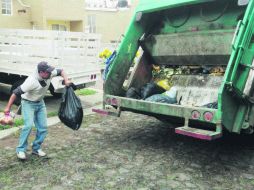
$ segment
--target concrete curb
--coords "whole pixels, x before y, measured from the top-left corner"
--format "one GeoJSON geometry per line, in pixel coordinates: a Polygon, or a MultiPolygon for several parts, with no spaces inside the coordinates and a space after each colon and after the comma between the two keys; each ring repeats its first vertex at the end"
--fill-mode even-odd
{"type": "MultiPolygon", "coordinates": [[[[0,140],[5,138],[13,134],[21,129],[22,129],[23,126],[18,126],[20,127],[15,127],[8,129],[7,129],[0,131],[0,140]]],[[[61,122],[57,116],[55,116],[53,117],[47,118],[48,126],[49,127],[56,125],[60,123],[61,123],[61,122]]],[[[89,108],[84,109],[84,116],[90,115],[95,113],[91,111],[93,110],[91,109],[96,108],[102,108],[102,105],[96,105],[98,106],[94,106],[89,108]]]]}
{"type": "Polygon", "coordinates": [[[7,129],[0,131],[0,140],[5,138],[13,134],[18,131],[18,130],[22,128],[23,127],[12,127],[14,128],[7,129]]]}

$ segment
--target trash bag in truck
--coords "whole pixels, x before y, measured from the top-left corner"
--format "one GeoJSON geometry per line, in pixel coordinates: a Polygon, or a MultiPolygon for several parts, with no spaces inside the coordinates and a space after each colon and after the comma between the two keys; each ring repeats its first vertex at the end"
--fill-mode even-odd
{"type": "Polygon", "coordinates": [[[141,98],[144,99],[145,99],[153,95],[157,94],[161,94],[166,91],[165,90],[165,89],[162,88],[155,83],[153,82],[149,83],[148,83],[144,85],[141,89],[141,98]]]}
{"type": "Polygon", "coordinates": [[[61,121],[68,127],[74,130],[78,130],[80,127],[82,122],[83,116],[83,111],[80,99],[76,96],[74,92],[73,87],[69,86],[71,87],[66,87],[65,91],[62,97],[62,99],[59,110],[58,116],[61,121]]]}
{"type": "Polygon", "coordinates": [[[131,87],[131,88],[127,90],[126,95],[127,98],[140,99],[141,99],[141,94],[140,90],[133,87],[131,87]]]}
{"type": "Polygon", "coordinates": [[[163,103],[172,104],[176,104],[177,102],[176,98],[172,98],[164,94],[157,94],[153,95],[149,97],[146,99],[145,99],[146,101],[155,102],[163,103]]]}

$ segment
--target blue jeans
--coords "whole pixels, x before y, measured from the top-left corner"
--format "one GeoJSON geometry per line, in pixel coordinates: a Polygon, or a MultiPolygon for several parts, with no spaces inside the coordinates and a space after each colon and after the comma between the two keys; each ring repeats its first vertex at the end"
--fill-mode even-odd
{"type": "Polygon", "coordinates": [[[25,152],[27,148],[28,144],[28,138],[32,129],[33,125],[34,127],[34,124],[37,130],[35,139],[32,146],[33,151],[35,151],[39,150],[47,134],[47,118],[46,107],[44,101],[34,102],[24,100],[23,99],[21,103],[22,107],[22,114],[24,121],[24,126],[22,129],[19,140],[19,144],[16,149],[16,152],[25,152]]]}

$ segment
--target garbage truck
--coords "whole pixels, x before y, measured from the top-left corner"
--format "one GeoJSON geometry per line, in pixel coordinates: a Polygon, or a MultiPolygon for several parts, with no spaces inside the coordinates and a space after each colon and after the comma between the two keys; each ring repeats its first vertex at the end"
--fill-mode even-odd
{"type": "Polygon", "coordinates": [[[252,134],[254,125],[254,97],[253,93],[254,65],[254,0],[162,0],[158,1],[152,0],[140,0],[129,26],[110,64],[104,85],[103,108],[92,110],[103,115],[109,115],[120,116],[121,112],[128,111],[153,116],[164,121],[174,123],[174,129],[175,133],[203,140],[212,140],[220,138],[227,132],[239,134],[243,133],[252,134]],[[157,71],[167,73],[170,87],[163,95],[172,89],[176,89],[175,103],[155,101],[146,101],[148,99],[125,96],[131,88],[138,93],[148,84],[154,83],[158,85],[157,71]],[[133,63],[136,53],[141,49],[142,53],[126,83],[126,78],[133,63]],[[115,109],[105,109],[111,106],[115,109]]]}

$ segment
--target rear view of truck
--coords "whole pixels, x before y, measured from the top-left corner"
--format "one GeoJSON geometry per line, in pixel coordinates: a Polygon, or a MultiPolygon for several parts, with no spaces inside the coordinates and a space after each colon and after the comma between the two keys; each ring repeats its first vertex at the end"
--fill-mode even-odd
{"type": "Polygon", "coordinates": [[[120,115],[121,111],[131,111],[152,116],[162,120],[176,123],[175,133],[206,140],[211,140],[221,137],[223,130],[236,133],[253,133],[254,120],[253,113],[253,92],[254,64],[253,60],[254,54],[254,0],[222,0],[218,1],[210,0],[163,0],[159,1],[149,0],[141,0],[124,38],[117,51],[116,56],[112,62],[104,86],[104,109],[108,104],[116,108],[116,112],[105,110],[93,110],[106,115],[120,115]],[[129,90],[133,89],[140,92],[148,84],[163,79],[170,81],[170,89],[176,89],[176,101],[172,103],[150,101],[144,98],[126,97],[129,90]],[[140,59],[135,65],[131,75],[126,84],[125,81],[138,49],[142,49],[143,53],[140,59]],[[169,72],[159,79],[156,73],[165,71],[169,72]]]}

